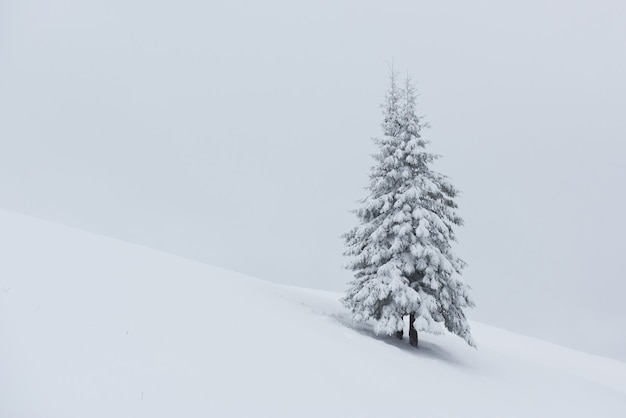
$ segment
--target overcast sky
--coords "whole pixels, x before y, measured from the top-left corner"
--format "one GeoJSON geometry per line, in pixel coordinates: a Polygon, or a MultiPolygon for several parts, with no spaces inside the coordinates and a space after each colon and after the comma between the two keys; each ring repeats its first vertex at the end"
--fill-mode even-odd
{"type": "Polygon", "coordinates": [[[471,318],[588,351],[626,360],[624,254],[626,247],[626,199],[624,195],[626,136],[626,4],[622,1],[384,1],[276,1],[0,0],[0,207],[53,220],[190,257],[269,280],[314,288],[344,290],[351,274],[341,269],[343,244],[339,237],[357,221],[349,212],[363,196],[374,146],[370,138],[380,134],[381,110],[389,62],[418,81],[421,111],[430,123],[431,150],[444,156],[436,165],[464,192],[458,203],[467,225],[459,232],[458,254],[469,263],[465,278],[473,286],[478,308],[468,314],[471,318]]]}

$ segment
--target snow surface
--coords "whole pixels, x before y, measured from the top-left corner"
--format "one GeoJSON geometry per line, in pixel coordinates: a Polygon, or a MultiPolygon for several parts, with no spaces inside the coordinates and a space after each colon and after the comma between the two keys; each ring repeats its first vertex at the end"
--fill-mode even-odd
{"type": "Polygon", "coordinates": [[[11,213],[0,213],[0,418],[268,416],[273,417],[378,417],[382,416],[463,417],[527,417],[531,416],[626,417],[626,363],[590,355],[474,322],[471,328],[480,348],[471,350],[459,337],[420,335],[420,349],[412,349],[406,341],[374,336],[370,328],[349,323],[336,293],[281,286],[138,246],[11,213]]]}

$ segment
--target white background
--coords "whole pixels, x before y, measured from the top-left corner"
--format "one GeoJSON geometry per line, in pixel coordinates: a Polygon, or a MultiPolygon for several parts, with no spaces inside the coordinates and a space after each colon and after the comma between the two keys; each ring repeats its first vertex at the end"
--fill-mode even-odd
{"type": "Polygon", "coordinates": [[[469,264],[466,274],[479,307],[468,315],[482,321],[591,352],[626,359],[623,252],[626,247],[624,140],[626,136],[626,7],[621,1],[433,2],[318,1],[314,2],[150,1],[0,0],[0,207],[42,217],[190,257],[269,280],[322,289],[342,290],[351,275],[343,269],[341,234],[356,222],[349,212],[363,195],[374,147],[369,138],[379,134],[380,112],[390,60],[404,74],[407,69],[419,83],[421,111],[431,124],[432,150],[445,156],[437,165],[464,192],[459,204],[467,225],[459,232],[458,252],[469,264]]]}

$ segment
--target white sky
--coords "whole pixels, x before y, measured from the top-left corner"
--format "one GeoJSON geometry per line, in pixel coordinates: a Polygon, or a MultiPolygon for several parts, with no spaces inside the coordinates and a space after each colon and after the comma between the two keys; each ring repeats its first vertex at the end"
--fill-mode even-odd
{"type": "Polygon", "coordinates": [[[39,216],[191,257],[269,280],[342,291],[351,274],[341,269],[343,247],[339,236],[356,222],[349,211],[363,195],[374,147],[369,138],[379,134],[380,108],[386,85],[387,63],[393,58],[398,69],[409,71],[419,83],[421,111],[431,124],[432,150],[445,156],[437,165],[464,193],[459,202],[465,221],[457,251],[469,264],[466,274],[479,306],[469,317],[588,351],[626,359],[623,252],[626,247],[626,200],[622,193],[626,170],[621,160],[626,150],[626,4],[620,1],[432,2],[317,1],[302,5],[288,0],[240,3],[229,1],[158,1],[0,0],[0,207],[39,216]]]}

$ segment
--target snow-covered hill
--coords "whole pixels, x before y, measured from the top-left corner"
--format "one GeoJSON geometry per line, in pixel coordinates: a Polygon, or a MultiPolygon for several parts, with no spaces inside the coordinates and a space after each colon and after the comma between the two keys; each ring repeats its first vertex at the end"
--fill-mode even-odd
{"type": "Polygon", "coordinates": [[[626,417],[626,363],[593,356],[472,322],[479,349],[475,351],[454,335],[440,337],[421,335],[419,350],[392,338],[373,336],[369,329],[350,324],[334,293],[281,286],[134,245],[14,214],[0,211],[0,418],[188,417],[261,416],[272,417],[418,417],[626,417]]]}

